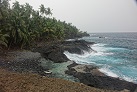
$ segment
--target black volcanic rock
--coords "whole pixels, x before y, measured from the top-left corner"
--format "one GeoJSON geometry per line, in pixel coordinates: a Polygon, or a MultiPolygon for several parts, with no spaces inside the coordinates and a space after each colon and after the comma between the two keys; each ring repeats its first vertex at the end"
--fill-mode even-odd
{"type": "Polygon", "coordinates": [[[77,40],[75,41],[69,41],[63,42],[64,46],[64,49],[69,52],[71,53],[80,54],[84,54],[83,50],[84,51],[87,51],[88,52],[92,51],[92,48],[89,46],[95,43],[93,42],[87,42],[83,40],[77,40]]]}
{"type": "Polygon", "coordinates": [[[46,47],[35,48],[34,51],[41,53],[44,58],[51,60],[54,62],[59,63],[68,61],[69,59],[65,56],[64,51],[67,51],[71,53],[80,54],[84,54],[83,50],[84,51],[87,51],[88,52],[92,51],[91,47],[89,46],[95,43],[93,42],[87,42],[83,40],[77,40],[75,41],[65,41],[61,42],[53,43],[50,45],[44,46],[46,47]]]}
{"type": "MultiPolygon", "coordinates": [[[[69,60],[65,55],[65,54],[62,53],[64,52],[57,50],[55,51],[53,51],[47,55],[46,56],[45,58],[55,62],[55,63],[66,62],[69,60]]],[[[43,55],[44,55],[44,54],[43,53],[43,55]]]]}
{"type": "Polygon", "coordinates": [[[99,71],[98,71],[97,67],[94,67],[94,66],[90,68],[86,65],[79,65],[75,63],[69,66],[68,67],[69,70],[66,71],[66,74],[72,75],[80,80],[80,82],[89,86],[90,86],[103,89],[117,90],[120,91],[126,89],[131,91],[129,92],[134,92],[136,90],[137,86],[137,84],[136,84],[129,82],[128,82],[124,80],[118,79],[120,78],[115,78],[104,75],[99,71]],[[96,73],[94,72],[96,69],[96,73]]]}

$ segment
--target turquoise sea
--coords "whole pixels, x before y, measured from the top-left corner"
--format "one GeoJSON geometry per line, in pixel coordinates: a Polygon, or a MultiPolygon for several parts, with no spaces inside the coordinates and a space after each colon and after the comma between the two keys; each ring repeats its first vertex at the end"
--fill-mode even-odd
{"type": "Polygon", "coordinates": [[[77,62],[77,63],[84,64],[89,64],[98,66],[100,71],[104,73],[109,76],[115,77],[119,77],[120,79],[124,79],[124,80],[132,82],[137,83],[137,33],[92,33],[91,32],[90,37],[85,37],[81,38],[81,39],[92,42],[94,42],[97,44],[92,45],[91,48],[96,51],[92,52],[85,52],[85,54],[83,55],[72,54],[67,52],[64,52],[70,60],[73,60],[77,62]]]}

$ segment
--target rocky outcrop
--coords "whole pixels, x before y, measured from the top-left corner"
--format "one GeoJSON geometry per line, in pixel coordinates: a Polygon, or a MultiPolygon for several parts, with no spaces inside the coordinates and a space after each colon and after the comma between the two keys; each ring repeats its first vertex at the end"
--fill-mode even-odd
{"type": "Polygon", "coordinates": [[[41,53],[43,57],[52,61],[56,63],[59,63],[68,61],[69,59],[65,56],[64,51],[67,51],[71,53],[82,54],[84,54],[84,50],[85,51],[89,52],[92,51],[91,47],[89,46],[95,43],[93,42],[87,42],[83,40],[76,40],[74,41],[65,41],[61,42],[53,43],[50,45],[45,46],[37,48],[36,48],[32,51],[35,51],[41,53]]]}
{"type": "Polygon", "coordinates": [[[86,85],[94,87],[103,89],[118,90],[120,91],[126,89],[131,91],[129,92],[134,92],[137,86],[137,84],[132,83],[122,80],[118,78],[115,78],[107,76],[99,71],[97,67],[93,66],[85,65],[81,65],[74,63],[72,65],[68,66],[68,69],[70,70],[66,71],[67,74],[72,75],[80,80],[80,82],[86,84],[86,85]]]}
{"type": "Polygon", "coordinates": [[[94,42],[89,42],[82,40],[77,40],[75,41],[66,41],[61,43],[64,45],[64,50],[70,52],[71,53],[80,54],[84,54],[84,50],[85,51],[89,52],[92,51],[92,48],[89,46],[95,44],[94,42]]]}
{"type": "Polygon", "coordinates": [[[69,60],[65,55],[63,52],[63,48],[62,47],[58,45],[58,47],[55,43],[53,46],[51,46],[39,48],[38,52],[40,52],[43,57],[48,60],[50,60],[56,63],[67,62],[69,60]]]}

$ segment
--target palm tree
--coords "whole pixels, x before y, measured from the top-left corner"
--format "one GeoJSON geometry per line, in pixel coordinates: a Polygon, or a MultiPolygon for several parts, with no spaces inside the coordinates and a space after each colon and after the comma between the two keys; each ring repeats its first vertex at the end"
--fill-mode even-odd
{"type": "Polygon", "coordinates": [[[45,8],[43,4],[41,4],[39,9],[40,9],[41,14],[44,15],[44,14],[47,15],[52,15],[51,9],[49,8],[45,8]]]}
{"type": "Polygon", "coordinates": [[[72,25],[72,23],[61,22],[60,20],[56,20],[55,18],[48,18],[47,15],[52,15],[51,9],[49,8],[45,8],[44,5],[41,5],[39,11],[34,10],[27,2],[25,5],[20,5],[19,2],[15,2],[12,7],[12,8],[9,7],[9,3],[8,0],[4,0],[2,1],[0,0],[0,45],[4,45],[7,46],[7,44],[9,48],[12,46],[17,46],[21,48],[26,47],[30,47],[31,43],[33,43],[35,39],[36,40],[38,41],[42,39],[43,40],[56,40],[66,38],[76,37],[77,36],[83,34],[83,32],[81,33],[76,27],[72,25]]]}
{"type": "Polygon", "coordinates": [[[2,45],[6,47],[8,47],[7,43],[8,44],[7,36],[8,37],[10,36],[7,34],[3,34],[0,30],[0,47],[2,45]]]}
{"type": "Polygon", "coordinates": [[[43,31],[43,36],[47,37],[45,38],[49,40],[49,39],[53,39],[55,35],[55,31],[54,28],[55,30],[54,26],[54,22],[53,24],[52,20],[48,19],[47,20],[45,24],[45,27],[43,31]]]}
{"type": "Polygon", "coordinates": [[[41,4],[40,8],[40,12],[43,14],[45,14],[45,8],[43,4],[41,4]]]}

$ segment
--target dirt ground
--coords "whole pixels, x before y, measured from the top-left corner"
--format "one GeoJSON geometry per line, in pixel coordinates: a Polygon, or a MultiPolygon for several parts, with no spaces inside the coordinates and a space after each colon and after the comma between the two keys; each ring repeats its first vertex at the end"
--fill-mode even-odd
{"type": "Polygon", "coordinates": [[[1,69],[0,67],[0,92],[118,92],[116,91],[111,91],[98,89],[90,87],[80,83],[76,83],[60,79],[50,78],[45,77],[37,75],[38,74],[24,73],[16,73],[8,71],[4,69],[1,69]]]}

